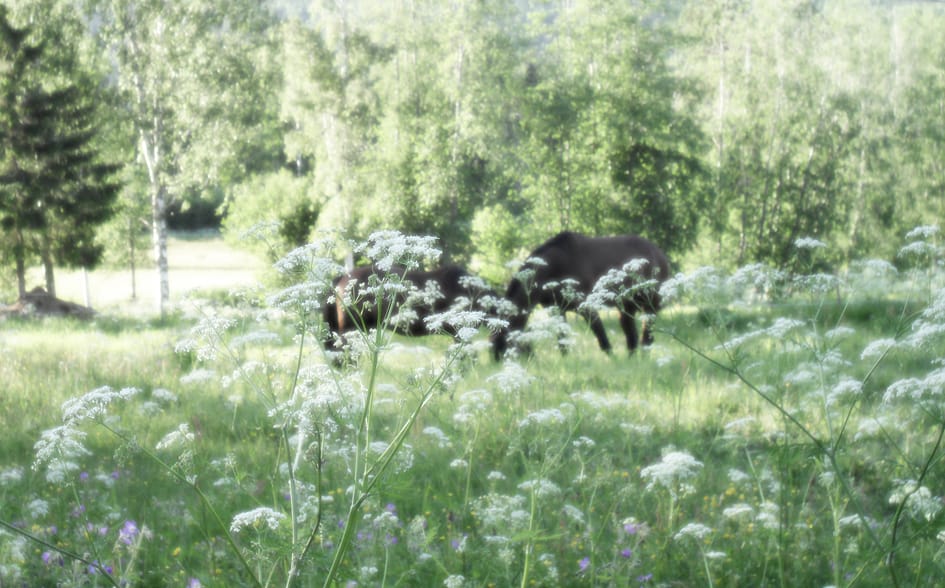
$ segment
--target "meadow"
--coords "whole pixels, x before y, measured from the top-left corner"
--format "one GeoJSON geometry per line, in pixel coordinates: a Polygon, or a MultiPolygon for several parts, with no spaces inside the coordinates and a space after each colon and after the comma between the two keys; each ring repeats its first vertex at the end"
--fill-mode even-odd
{"type": "MultiPolygon", "coordinates": [[[[320,305],[338,268],[331,242],[319,242],[291,253],[261,285],[196,296],[165,321],[107,314],[87,323],[51,319],[0,323],[0,586],[938,586],[945,578],[944,468],[945,402],[943,253],[936,228],[924,227],[910,233],[896,262],[862,261],[835,273],[814,272],[820,243],[808,239],[796,244],[811,270],[790,275],[758,265],[729,272],[703,267],[681,274],[662,286],[667,305],[656,321],[656,344],[631,356],[620,346],[604,355],[582,321],[541,312],[533,316],[526,336],[530,349],[494,363],[489,354],[487,317],[460,309],[443,317],[460,335],[405,338],[391,333],[392,316],[379,329],[350,335],[346,349],[324,348],[320,305]]],[[[361,246],[363,254],[380,262],[418,263],[437,254],[429,241],[382,233],[361,246]]],[[[614,310],[604,316],[612,342],[622,341],[614,310]]],[[[376,288],[404,288],[394,280],[376,288]]]]}

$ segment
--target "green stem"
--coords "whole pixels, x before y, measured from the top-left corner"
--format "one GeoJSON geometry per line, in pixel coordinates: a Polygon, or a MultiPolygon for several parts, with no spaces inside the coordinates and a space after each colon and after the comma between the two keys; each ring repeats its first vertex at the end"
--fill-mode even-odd
{"type": "MultiPolygon", "coordinates": [[[[862,521],[866,518],[862,515],[865,511],[859,497],[850,486],[847,477],[841,473],[842,469],[836,458],[836,454],[833,448],[829,447],[819,439],[792,414],[774,399],[745,377],[743,373],[736,367],[724,364],[708,355],[680,338],[675,333],[667,332],[669,336],[694,353],[719,369],[733,376],[772,407],[806,437],[810,440],[819,452],[827,458],[840,483],[847,498],[857,505],[857,512],[862,521]]],[[[879,549],[883,549],[882,543],[876,533],[869,525],[865,525],[865,529],[872,544],[879,549]]],[[[727,354],[732,358],[728,348],[724,347],[727,354]]]]}
{"type": "Polygon", "coordinates": [[[889,570],[894,587],[898,588],[900,585],[895,566],[895,558],[898,536],[898,532],[905,507],[911,496],[918,492],[933,463],[937,458],[938,451],[941,447],[945,433],[945,421],[943,421],[939,429],[939,432],[935,444],[925,463],[915,484],[915,488],[904,496],[897,508],[892,525],[892,534],[890,540],[890,545],[887,553],[886,564],[889,570]]]}
{"type": "Polygon", "coordinates": [[[170,466],[159,457],[145,447],[137,443],[126,435],[102,422],[98,423],[118,438],[128,443],[136,446],[139,450],[165,470],[173,477],[193,490],[221,530],[224,539],[237,557],[243,568],[253,580],[253,585],[262,588],[261,584],[252,567],[245,558],[229,531],[229,527],[222,519],[210,500],[202,491],[196,483],[196,481],[192,482],[174,468],[170,466]]]}
{"type": "Polygon", "coordinates": [[[534,526],[536,517],[537,503],[534,487],[531,492],[531,498],[529,522],[528,533],[528,538],[524,548],[525,553],[523,565],[522,579],[520,584],[520,588],[525,588],[528,586],[530,567],[530,561],[533,548],[533,540],[534,526]]]}
{"type": "Polygon", "coordinates": [[[0,519],[0,527],[14,534],[21,536],[34,543],[52,551],[54,551],[72,560],[78,561],[94,569],[101,574],[114,588],[119,588],[120,584],[108,573],[101,563],[89,560],[79,554],[58,546],[52,544],[41,538],[13,525],[5,520],[0,519]]]}

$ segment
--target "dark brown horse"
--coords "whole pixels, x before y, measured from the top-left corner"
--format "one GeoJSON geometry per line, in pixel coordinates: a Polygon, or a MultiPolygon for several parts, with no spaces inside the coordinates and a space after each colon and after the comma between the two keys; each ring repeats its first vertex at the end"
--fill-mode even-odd
{"type": "MultiPolygon", "coordinates": [[[[614,286],[622,293],[607,302],[620,310],[620,324],[626,336],[627,346],[632,354],[638,343],[634,315],[638,311],[654,315],[660,308],[658,285],[669,277],[669,263],[663,251],[650,241],[637,236],[590,237],[571,232],[562,232],[535,249],[508,286],[506,297],[515,307],[507,328],[499,330],[492,336],[493,350],[496,360],[507,350],[509,332],[524,329],[531,311],[535,305],[556,306],[565,311],[576,311],[586,319],[602,350],[609,352],[611,347],[599,315],[592,305],[582,304],[602,277],[622,276],[614,286]],[[622,270],[627,268],[626,274],[612,274],[611,270],[622,270]]],[[[653,342],[649,323],[644,321],[642,342],[645,346],[653,342]]]]}
{"type": "MultiPolygon", "coordinates": [[[[464,301],[464,310],[485,310],[494,304],[495,294],[460,266],[448,265],[430,271],[408,270],[396,265],[385,271],[373,265],[358,267],[338,279],[335,284],[334,303],[325,305],[323,317],[330,330],[339,336],[356,329],[364,331],[377,327],[379,322],[388,322],[397,333],[416,336],[440,332],[456,335],[456,327],[448,322],[432,327],[427,319],[436,314],[444,312],[464,301]],[[484,304],[489,298],[493,299],[492,305],[484,304]],[[388,282],[388,287],[380,286],[381,282],[388,282]],[[397,321],[397,314],[404,312],[397,321]]],[[[326,347],[332,347],[334,336],[326,339],[326,347]]]]}

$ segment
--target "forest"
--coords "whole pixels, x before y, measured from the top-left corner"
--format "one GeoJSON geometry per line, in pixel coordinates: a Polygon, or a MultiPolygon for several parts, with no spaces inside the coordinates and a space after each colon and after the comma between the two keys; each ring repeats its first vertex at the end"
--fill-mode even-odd
{"type": "Polygon", "coordinates": [[[24,269],[43,265],[47,290],[55,291],[54,268],[150,263],[162,276],[162,312],[167,294],[167,227],[219,225],[231,241],[269,251],[273,259],[324,231],[361,239],[379,228],[436,236],[446,259],[463,263],[494,284],[508,280],[509,263],[561,229],[596,234],[639,233],[660,244],[680,266],[709,263],[731,268],[756,261],[792,270],[798,238],[814,238],[830,246],[822,264],[840,268],[851,259],[873,256],[891,260],[909,228],[940,223],[945,205],[945,2],[882,0],[641,0],[615,3],[596,0],[358,0],[277,1],[233,0],[6,0],[1,10],[0,215],[0,291],[7,300],[25,291],[24,269]]]}

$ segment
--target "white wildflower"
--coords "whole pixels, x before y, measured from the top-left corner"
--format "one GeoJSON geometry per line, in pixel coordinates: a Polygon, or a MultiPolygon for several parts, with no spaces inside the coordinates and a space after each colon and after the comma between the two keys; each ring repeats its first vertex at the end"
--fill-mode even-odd
{"type": "Polygon", "coordinates": [[[487,381],[493,384],[502,392],[508,395],[518,392],[530,385],[534,379],[522,366],[514,362],[506,361],[501,371],[487,378],[487,381]]]}
{"type": "Polygon", "coordinates": [[[641,470],[641,477],[647,481],[646,490],[652,490],[659,486],[669,490],[672,495],[687,495],[695,490],[693,486],[687,482],[695,477],[703,467],[703,463],[697,460],[687,452],[679,451],[669,451],[664,455],[659,463],[648,466],[641,470]]]}
{"type": "Polygon", "coordinates": [[[832,406],[842,402],[847,399],[851,398],[855,398],[861,395],[862,391],[862,382],[850,378],[846,378],[835,384],[828,394],[826,401],[827,406],[832,406]]]}
{"type": "Polygon", "coordinates": [[[281,337],[277,334],[269,331],[258,330],[260,331],[254,331],[238,336],[232,338],[229,343],[232,348],[237,348],[272,345],[279,343],[281,337]]]}
{"type": "Polygon", "coordinates": [[[914,228],[907,233],[905,237],[906,240],[928,240],[933,238],[939,234],[940,230],[939,225],[922,225],[914,228]]]}
{"type": "Polygon", "coordinates": [[[175,404],[178,400],[177,395],[170,391],[164,388],[157,388],[151,391],[151,398],[154,400],[164,404],[175,404]]]}
{"type": "Polygon", "coordinates": [[[443,252],[435,247],[436,237],[405,235],[397,231],[387,230],[371,233],[366,242],[355,246],[356,253],[362,253],[380,269],[387,272],[395,265],[410,269],[418,268],[423,261],[437,261],[443,252]]]}
{"type": "Polygon", "coordinates": [[[4,486],[19,482],[23,479],[23,468],[16,466],[0,471],[0,486],[4,486]]]}
{"type": "Polygon", "coordinates": [[[179,382],[184,385],[196,385],[203,384],[217,380],[217,374],[214,370],[199,368],[192,371],[180,377],[179,382]]]}
{"type": "Polygon", "coordinates": [[[862,516],[854,514],[843,517],[840,518],[838,522],[841,528],[853,528],[872,527],[876,525],[876,521],[870,517],[862,516]]]}
{"type": "Polygon", "coordinates": [[[806,327],[806,323],[802,320],[779,317],[775,320],[774,324],[767,328],[766,331],[769,336],[775,339],[784,339],[788,334],[806,327]]]}
{"type": "Polygon", "coordinates": [[[856,434],[854,436],[854,440],[859,441],[865,439],[881,436],[890,425],[888,417],[881,416],[873,418],[865,418],[860,421],[856,434]]]}
{"type": "Polygon", "coordinates": [[[27,508],[32,518],[35,519],[42,517],[48,514],[49,510],[49,503],[42,499],[37,498],[32,500],[28,503],[27,508]]]}
{"type": "Polygon", "coordinates": [[[730,519],[742,520],[747,518],[750,519],[754,514],[754,510],[751,505],[744,503],[739,503],[724,509],[723,512],[723,517],[730,519]]]}
{"type": "Polygon", "coordinates": [[[156,446],[156,450],[170,449],[179,446],[185,446],[193,442],[195,437],[188,424],[182,422],[176,430],[172,431],[163,437],[161,441],[156,446]]]}
{"type": "Polygon", "coordinates": [[[138,412],[145,417],[151,418],[161,414],[164,410],[159,403],[150,400],[143,402],[139,405],[138,412]]]}
{"type": "Polygon", "coordinates": [[[584,524],[585,520],[584,513],[578,508],[570,504],[565,504],[562,509],[563,513],[567,518],[576,523],[580,524],[584,524]]]}
{"type": "Polygon", "coordinates": [[[924,378],[907,378],[896,381],[887,388],[883,399],[884,403],[891,403],[897,400],[907,400],[911,402],[941,402],[945,393],[945,368],[938,368],[926,374],[924,378]]]}
{"type": "Polygon", "coordinates": [[[928,487],[918,486],[916,480],[907,480],[898,482],[900,486],[894,490],[890,496],[889,503],[893,505],[898,505],[904,502],[908,511],[914,519],[923,519],[927,521],[933,520],[943,508],[941,497],[933,496],[928,487]]]}
{"type": "Polygon", "coordinates": [[[79,423],[85,420],[93,420],[105,416],[110,405],[117,401],[127,400],[139,393],[137,388],[126,388],[116,391],[110,387],[104,386],[91,391],[79,397],[67,400],[62,404],[63,423],[79,423]]]}
{"type": "Polygon", "coordinates": [[[503,473],[499,471],[490,471],[487,477],[488,480],[493,482],[500,481],[507,479],[503,473]]]}
{"type": "Polygon", "coordinates": [[[766,501],[761,504],[755,520],[764,528],[770,530],[778,529],[780,525],[780,510],[778,505],[770,501],[766,501]]]}
{"type": "Polygon", "coordinates": [[[713,532],[712,528],[700,523],[688,523],[674,535],[674,539],[678,542],[687,538],[691,538],[701,542],[710,536],[713,532]]]}
{"type": "Polygon", "coordinates": [[[584,436],[580,436],[579,438],[572,442],[572,446],[576,449],[590,449],[595,448],[596,444],[594,440],[588,437],[584,436]]]}
{"type": "Polygon", "coordinates": [[[627,423],[626,422],[619,424],[622,431],[635,434],[646,437],[653,433],[654,427],[651,425],[644,425],[633,423],[627,423]]]}
{"type": "Polygon", "coordinates": [[[835,343],[851,337],[856,334],[856,330],[846,326],[839,326],[828,331],[824,334],[824,338],[828,341],[835,343]]]}
{"type": "Polygon", "coordinates": [[[460,458],[456,458],[451,461],[449,467],[452,469],[458,469],[462,470],[468,467],[468,462],[464,459],[460,458]]]}
{"type": "Polygon", "coordinates": [[[890,350],[895,347],[896,343],[895,339],[889,338],[885,338],[871,341],[860,354],[860,359],[865,361],[878,359],[890,350]]]}
{"type": "Polygon", "coordinates": [[[449,576],[443,581],[443,585],[447,588],[462,588],[465,584],[465,576],[457,574],[454,574],[449,576]]]}
{"type": "Polygon", "coordinates": [[[243,528],[250,527],[258,528],[263,526],[267,527],[271,530],[277,530],[282,522],[286,519],[286,515],[267,507],[260,507],[249,511],[239,513],[233,517],[230,529],[232,533],[239,533],[243,528]]]}
{"type": "Polygon", "coordinates": [[[540,479],[528,480],[518,485],[518,489],[532,493],[539,498],[545,498],[557,496],[561,494],[561,489],[554,483],[547,479],[539,478],[540,479]]]}
{"type": "Polygon", "coordinates": [[[822,295],[826,294],[840,287],[841,283],[840,279],[836,276],[832,274],[817,273],[819,274],[814,274],[798,276],[794,281],[795,286],[800,290],[813,294],[822,295]]]}
{"type": "Polygon", "coordinates": [[[479,521],[484,529],[490,529],[507,530],[511,534],[528,528],[529,513],[524,510],[527,502],[526,497],[519,495],[510,496],[491,493],[475,499],[473,505],[479,521]]]}
{"type": "Polygon", "coordinates": [[[567,422],[567,418],[559,409],[540,409],[525,416],[518,424],[518,428],[525,428],[534,425],[541,427],[546,426],[563,424],[567,422]]]}
{"type": "Polygon", "coordinates": [[[47,466],[47,480],[51,482],[63,482],[71,472],[78,471],[79,465],[72,460],[92,454],[83,444],[87,434],[73,426],[63,425],[42,432],[39,440],[34,447],[36,455],[33,467],[35,471],[43,466],[47,466]]]}
{"type": "Polygon", "coordinates": [[[447,448],[452,447],[452,443],[448,436],[440,429],[434,426],[428,426],[423,429],[422,433],[435,440],[439,448],[447,448]]]}

